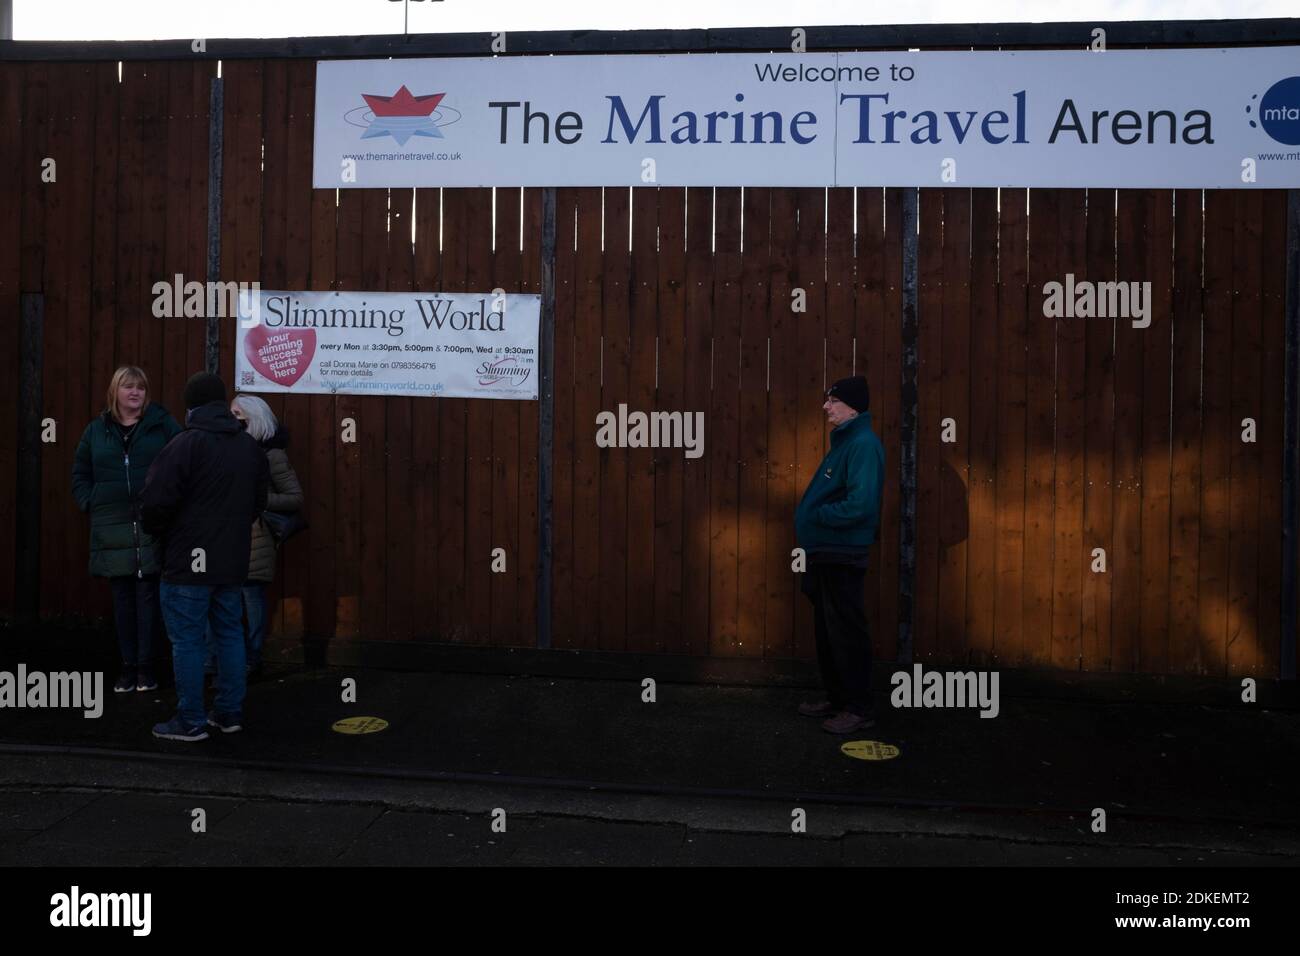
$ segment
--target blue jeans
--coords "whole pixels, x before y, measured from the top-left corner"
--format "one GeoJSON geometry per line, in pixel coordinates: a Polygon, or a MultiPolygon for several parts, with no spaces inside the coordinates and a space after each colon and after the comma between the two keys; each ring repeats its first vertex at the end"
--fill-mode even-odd
{"type": "Polygon", "coordinates": [[[178,716],[187,727],[204,725],[206,721],[204,706],[204,662],[206,655],[206,633],[210,625],[216,642],[218,676],[214,706],[218,713],[242,720],[242,707],[246,689],[245,672],[245,653],[241,617],[240,589],[236,586],[177,585],[163,581],[160,587],[162,610],[173,649],[173,659],[178,701],[178,716]]]}
{"type": "MultiPolygon", "coordinates": [[[[244,633],[245,650],[247,667],[252,668],[260,665],[266,629],[266,584],[261,582],[248,582],[240,589],[244,611],[247,616],[247,629],[244,633]]],[[[209,672],[214,672],[216,668],[217,645],[210,625],[207,634],[207,660],[206,667],[209,672]]]]}

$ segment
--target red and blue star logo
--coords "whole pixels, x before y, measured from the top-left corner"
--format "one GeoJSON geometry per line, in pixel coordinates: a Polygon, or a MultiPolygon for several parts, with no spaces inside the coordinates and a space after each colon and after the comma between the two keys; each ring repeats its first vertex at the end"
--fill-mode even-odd
{"type": "Polygon", "coordinates": [[[394,94],[388,96],[376,94],[361,94],[367,105],[350,111],[343,117],[349,124],[365,128],[362,139],[391,136],[402,146],[413,137],[445,138],[439,128],[455,122],[461,117],[459,112],[441,105],[445,92],[413,95],[403,83],[394,94]]]}

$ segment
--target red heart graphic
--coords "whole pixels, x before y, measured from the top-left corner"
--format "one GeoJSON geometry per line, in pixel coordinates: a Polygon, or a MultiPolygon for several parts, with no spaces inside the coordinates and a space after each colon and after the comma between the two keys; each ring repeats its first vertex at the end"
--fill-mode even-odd
{"type": "Polygon", "coordinates": [[[316,329],[294,330],[270,330],[264,325],[260,324],[248,330],[244,339],[244,355],[256,371],[274,384],[290,387],[299,380],[309,367],[316,347],[316,329]]]}

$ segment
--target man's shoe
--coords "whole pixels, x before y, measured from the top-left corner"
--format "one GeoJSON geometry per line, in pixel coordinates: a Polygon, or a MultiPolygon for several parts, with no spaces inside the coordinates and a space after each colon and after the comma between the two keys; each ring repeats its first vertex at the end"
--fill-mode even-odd
{"type": "Polygon", "coordinates": [[[242,730],[242,724],[238,719],[213,711],[207,715],[207,722],[208,726],[220,729],[224,733],[234,733],[242,730]]]}
{"type": "Polygon", "coordinates": [[[156,724],[153,728],[153,736],[157,738],[190,742],[204,741],[209,736],[205,727],[201,725],[196,727],[187,727],[181,722],[179,717],[175,717],[164,723],[156,724]]]}
{"type": "Polygon", "coordinates": [[[150,692],[158,689],[158,683],[152,676],[146,675],[141,675],[136,682],[135,690],[139,692],[150,692]]]}
{"type": "Polygon", "coordinates": [[[820,702],[805,702],[800,704],[798,708],[799,714],[809,717],[820,718],[826,718],[836,713],[837,709],[828,701],[822,701],[820,702]]]}
{"type": "Polygon", "coordinates": [[[843,711],[822,723],[823,730],[833,734],[846,734],[872,727],[875,723],[874,714],[861,715],[848,711],[843,711]]]}
{"type": "Polygon", "coordinates": [[[125,693],[134,691],[136,689],[137,681],[135,674],[124,674],[118,678],[113,688],[115,693],[125,693]]]}

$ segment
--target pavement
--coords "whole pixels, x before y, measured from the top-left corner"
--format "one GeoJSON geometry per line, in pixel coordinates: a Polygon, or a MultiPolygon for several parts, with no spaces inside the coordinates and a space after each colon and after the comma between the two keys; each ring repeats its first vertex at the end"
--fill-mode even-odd
{"type": "Polygon", "coordinates": [[[877,663],[877,726],[849,736],[898,748],[891,760],[854,760],[817,723],[793,712],[816,689],[783,683],[730,685],[659,682],[651,704],[639,678],[275,666],[248,690],[245,731],[190,744],[154,740],[149,727],[173,713],[173,691],[112,695],[111,642],[61,633],[3,633],[0,669],[106,669],[104,714],[92,720],[73,710],[0,709],[0,865],[381,864],[523,865],[560,863],[846,865],[1294,865],[1300,861],[1300,715],[1291,686],[1260,682],[1258,703],[1242,703],[1239,680],[1082,681],[1076,676],[1001,672],[999,714],[986,720],[974,709],[894,709],[889,704],[889,665],[877,663]],[[382,717],[385,729],[364,735],[335,732],[337,720],[382,717]],[[194,833],[192,810],[205,810],[206,831],[194,833]],[[344,702],[344,679],[355,680],[355,702],[344,702]],[[1094,829],[1097,808],[1105,811],[1105,832],[1094,829]],[[800,810],[806,827],[791,829],[800,810]]]}

